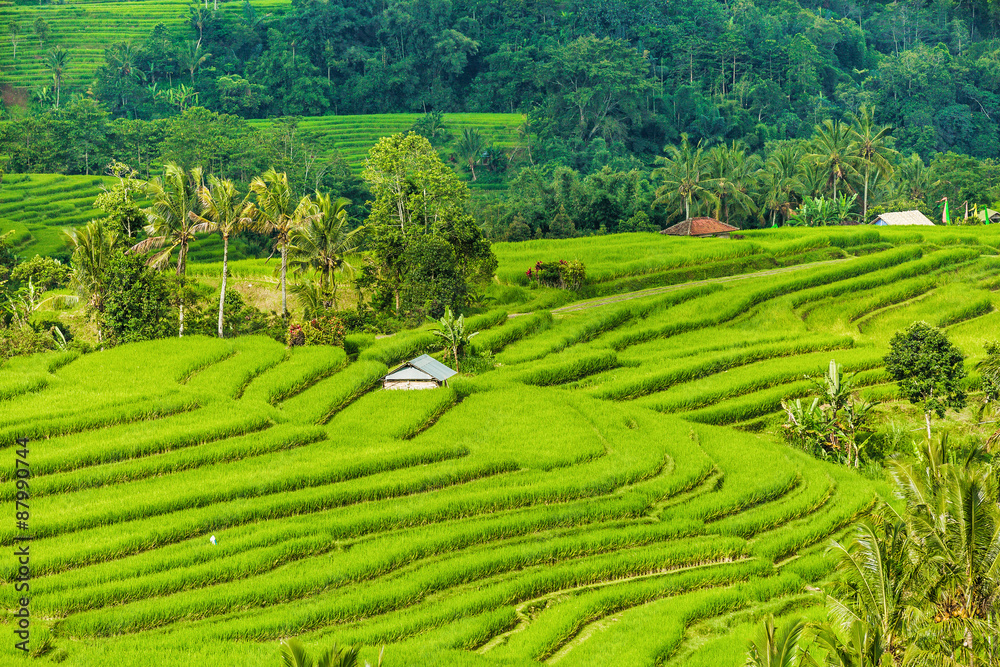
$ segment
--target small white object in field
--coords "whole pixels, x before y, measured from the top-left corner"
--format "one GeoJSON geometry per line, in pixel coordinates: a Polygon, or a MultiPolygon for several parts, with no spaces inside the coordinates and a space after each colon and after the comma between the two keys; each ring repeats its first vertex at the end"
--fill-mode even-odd
{"type": "Polygon", "coordinates": [[[213,534],[210,538],[210,541],[212,545],[216,545],[216,538],[213,534]]]}

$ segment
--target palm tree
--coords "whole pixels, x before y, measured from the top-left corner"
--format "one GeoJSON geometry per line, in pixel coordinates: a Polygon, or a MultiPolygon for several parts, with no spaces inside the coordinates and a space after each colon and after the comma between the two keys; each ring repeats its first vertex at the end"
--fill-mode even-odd
{"type": "Polygon", "coordinates": [[[213,55],[210,53],[202,53],[201,40],[196,41],[194,40],[186,40],[184,49],[178,51],[178,60],[182,67],[189,71],[192,84],[194,84],[194,73],[213,55]]]}
{"type": "Polygon", "coordinates": [[[898,496],[905,501],[907,531],[915,558],[922,568],[925,584],[920,590],[919,606],[910,614],[908,625],[929,640],[921,647],[911,644],[905,656],[911,664],[995,664],[997,647],[995,641],[996,601],[1000,591],[1000,510],[996,477],[991,466],[976,466],[974,460],[984,452],[977,446],[956,461],[955,452],[949,450],[947,437],[936,442],[928,440],[919,455],[920,461],[912,465],[893,462],[891,470],[898,496]],[[940,663],[941,654],[951,656],[951,662],[940,663]]]}
{"type": "Polygon", "coordinates": [[[914,153],[906,160],[902,161],[900,165],[898,182],[903,189],[903,194],[909,199],[916,201],[924,200],[927,196],[934,184],[933,177],[930,171],[925,165],[922,159],[918,154],[914,153]]]}
{"type": "Polygon", "coordinates": [[[910,558],[910,535],[903,521],[888,508],[859,523],[850,542],[846,545],[834,541],[831,548],[837,557],[837,568],[841,576],[837,589],[827,596],[827,606],[833,625],[840,633],[850,636],[856,634],[859,628],[868,628],[867,638],[878,640],[877,652],[900,657],[904,648],[904,624],[912,595],[912,587],[919,572],[910,558]]]}
{"type": "MultiPolygon", "coordinates": [[[[163,177],[155,179],[148,184],[147,193],[152,201],[152,206],[145,210],[149,224],[145,227],[149,237],[131,247],[130,252],[144,253],[154,248],[163,248],[149,258],[149,265],[162,270],[169,262],[174,249],[178,250],[176,274],[182,283],[186,272],[186,258],[190,242],[195,238],[196,230],[191,216],[200,212],[198,192],[203,183],[202,169],[198,167],[187,172],[175,163],[167,163],[163,177]]],[[[182,295],[179,299],[179,336],[183,337],[184,317],[184,301],[182,295]]]]}
{"type": "MultiPolygon", "coordinates": [[[[884,657],[883,643],[877,629],[856,621],[844,633],[839,633],[829,626],[821,625],[814,630],[814,643],[826,653],[825,667],[883,667],[887,664],[884,657]]],[[[811,655],[805,654],[802,665],[819,666],[811,655]]]]}
{"type": "Polygon", "coordinates": [[[894,153],[886,146],[886,141],[891,130],[888,126],[875,126],[871,110],[867,107],[861,107],[860,115],[852,114],[852,125],[850,131],[858,157],[864,163],[864,189],[862,222],[867,222],[868,198],[870,177],[873,169],[877,170],[883,176],[889,178],[893,170],[888,158],[894,153]]]}
{"type": "Polygon", "coordinates": [[[289,260],[298,275],[312,268],[320,275],[320,293],[331,295],[333,308],[337,309],[336,293],[337,289],[336,273],[354,269],[345,258],[356,249],[355,237],[358,230],[349,230],[347,205],[351,202],[345,198],[332,199],[329,194],[323,195],[317,192],[314,199],[314,212],[307,220],[305,225],[293,231],[288,248],[289,260]]]}
{"type": "Polygon", "coordinates": [[[707,164],[700,143],[692,148],[686,134],[682,134],[682,141],[680,147],[671,145],[664,148],[668,156],[656,158],[657,163],[663,165],[654,171],[654,177],[662,179],[663,183],[656,191],[656,199],[653,205],[683,203],[686,220],[691,218],[690,210],[692,201],[699,198],[714,201],[715,197],[707,187],[709,179],[707,164]]]}
{"type": "Polygon", "coordinates": [[[459,141],[458,150],[462,157],[466,160],[471,172],[472,177],[472,181],[476,181],[475,165],[481,159],[482,153],[486,146],[485,140],[477,129],[465,128],[459,141]]]}
{"type": "Polygon", "coordinates": [[[313,215],[313,203],[307,195],[296,201],[288,182],[287,173],[277,172],[272,168],[251,180],[250,187],[257,200],[252,213],[258,224],[258,228],[261,232],[275,235],[275,244],[281,253],[280,280],[282,295],[282,314],[288,315],[286,281],[288,261],[288,249],[292,233],[313,215]]]}
{"type": "Polygon", "coordinates": [[[796,193],[802,190],[803,186],[798,176],[803,153],[797,144],[784,144],[770,154],[763,170],[762,182],[764,193],[764,209],[771,211],[771,222],[773,227],[776,220],[776,215],[780,214],[784,223],[790,216],[796,193]]]}
{"type": "Polygon", "coordinates": [[[56,99],[55,106],[58,108],[60,100],[61,82],[70,60],[69,52],[61,46],[56,46],[47,53],[46,60],[46,65],[52,74],[56,93],[56,99]]]}
{"type": "Polygon", "coordinates": [[[223,238],[223,262],[218,321],[218,337],[223,338],[224,305],[227,283],[228,261],[228,247],[230,236],[249,227],[253,220],[252,215],[253,209],[246,196],[242,196],[237,187],[231,180],[218,178],[212,175],[209,180],[209,187],[202,186],[198,190],[198,197],[203,212],[200,216],[192,210],[189,214],[195,224],[191,231],[198,233],[218,231],[223,238]]]}
{"type": "MultiPolygon", "coordinates": [[[[281,642],[281,658],[283,667],[357,667],[359,649],[355,647],[338,648],[336,644],[314,661],[299,641],[294,639],[289,639],[281,642]]],[[[381,655],[379,662],[381,666],[381,655]]]]}
{"type": "Polygon", "coordinates": [[[745,145],[734,141],[730,146],[722,145],[714,147],[709,151],[707,158],[711,178],[707,185],[718,200],[716,218],[724,216],[726,224],[730,224],[730,207],[748,217],[757,212],[757,206],[748,193],[755,180],[755,174],[759,166],[759,158],[747,152],[745,145]]]}
{"type": "Polygon", "coordinates": [[[854,164],[857,159],[857,146],[852,140],[851,131],[849,127],[838,121],[825,120],[821,126],[816,126],[815,132],[811,145],[811,152],[805,156],[821,167],[827,175],[827,185],[832,186],[833,198],[837,198],[839,183],[857,174],[854,164]]]}
{"type": "Polygon", "coordinates": [[[780,628],[776,627],[773,615],[769,616],[764,623],[763,630],[757,641],[752,641],[749,647],[746,663],[747,667],[793,667],[798,664],[801,650],[798,645],[806,626],[804,622],[800,620],[791,621],[780,628]]]}
{"type": "MultiPolygon", "coordinates": [[[[72,283],[77,292],[88,299],[88,305],[94,312],[103,313],[106,288],[105,279],[107,266],[118,249],[119,239],[118,233],[102,220],[92,220],[82,228],[71,229],[65,233],[72,249],[71,263],[73,268],[72,283]]],[[[101,330],[98,326],[98,336],[100,342],[101,330]]]]}

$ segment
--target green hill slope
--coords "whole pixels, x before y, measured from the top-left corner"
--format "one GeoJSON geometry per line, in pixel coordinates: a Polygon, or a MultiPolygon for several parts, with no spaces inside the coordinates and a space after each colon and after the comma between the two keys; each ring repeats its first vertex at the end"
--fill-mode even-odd
{"type": "MultiPolygon", "coordinates": [[[[768,611],[816,608],[822,601],[807,592],[833,568],[824,544],[874,501],[879,485],[750,431],[772,425],[781,399],[810,392],[802,374],[821,372],[832,357],[854,372],[870,395],[895,398],[880,365],[890,334],[917,318],[947,326],[951,338],[975,360],[984,336],[995,330],[999,231],[980,229],[856,230],[766,230],[741,241],[670,239],[649,235],[648,268],[700,245],[694,268],[758,248],[831,246],[854,251],[838,261],[591,302],[509,318],[500,310],[470,320],[476,351],[493,353],[498,368],[428,392],[387,392],[375,388],[387,367],[437,345],[428,331],[413,331],[371,342],[352,362],[337,348],[286,348],[269,340],[184,338],[130,345],[81,357],[54,355],[12,361],[0,369],[0,443],[30,436],[33,642],[48,641],[63,664],[144,664],[152,650],[162,665],[275,663],[282,637],[301,636],[309,648],[356,642],[370,661],[386,643],[386,664],[529,665],[556,658],[562,664],[739,664],[753,620],[768,611]]],[[[615,244],[635,243],[642,235],[532,245],[534,256],[592,253],[595,274],[614,282],[615,244]],[[606,245],[609,269],[601,269],[599,244],[606,245]]],[[[501,246],[502,272],[524,261],[519,248],[501,246]]],[[[1,492],[13,511],[13,484],[1,492]]],[[[0,526],[8,544],[17,531],[0,526]]]]}

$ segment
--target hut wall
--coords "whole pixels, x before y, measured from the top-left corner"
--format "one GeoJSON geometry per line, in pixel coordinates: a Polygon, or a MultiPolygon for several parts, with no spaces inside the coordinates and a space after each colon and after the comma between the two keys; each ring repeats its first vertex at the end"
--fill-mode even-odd
{"type": "Polygon", "coordinates": [[[385,380],[382,387],[387,390],[418,390],[439,388],[439,384],[434,381],[412,380],[385,380]]]}

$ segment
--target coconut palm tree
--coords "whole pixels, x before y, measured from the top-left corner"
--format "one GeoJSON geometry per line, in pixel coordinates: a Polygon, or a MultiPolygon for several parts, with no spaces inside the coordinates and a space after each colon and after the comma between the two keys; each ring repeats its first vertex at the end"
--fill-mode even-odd
{"type": "Polygon", "coordinates": [[[477,177],[475,171],[475,166],[481,158],[483,152],[487,145],[485,140],[478,129],[469,128],[465,128],[459,141],[458,150],[463,159],[466,161],[471,171],[472,181],[476,181],[477,177]]]}
{"type": "Polygon", "coordinates": [[[685,219],[690,219],[692,202],[699,199],[714,202],[716,198],[708,187],[710,179],[709,169],[700,143],[692,148],[686,133],[682,135],[680,147],[672,145],[665,147],[666,156],[657,157],[655,161],[662,166],[653,171],[654,178],[660,179],[663,183],[656,191],[656,199],[654,205],[667,204],[683,204],[685,219]]]}
{"type": "Polygon", "coordinates": [[[70,59],[69,51],[59,45],[49,50],[46,56],[46,66],[52,74],[54,86],[56,90],[56,99],[55,106],[58,108],[60,102],[61,82],[69,63],[70,59]]]}
{"type": "Polygon", "coordinates": [[[807,158],[822,168],[827,175],[827,186],[832,187],[833,199],[837,198],[838,186],[849,178],[858,175],[855,166],[858,157],[857,146],[852,139],[851,129],[846,125],[838,121],[825,120],[822,125],[816,127],[807,158]]]}
{"type": "Polygon", "coordinates": [[[906,160],[900,163],[898,184],[902,187],[902,193],[906,198],[916,201],[920,201],[925,199],[934,185],[934,180],[932,174],[918,154],[914,153],[906,160]]]}
{"type": "Polygon", "coordinates": [[[257,229],[261,232],[274,235],[276,245],[281,255],[280,278],[282,297],[282,313],[287,316],[287,283],[288,249],[293,231],[312,217],[314,206],[309,196],[296,200],[289,185],[287,174],[270,169],[251,181],[250,188],[256,197],[256,202],[251,213],[257,223],[257,229]]]}
{"type": "Polygon", "coordinates": [[[331,295],[333,308],[337,309],[336,293],[337,289],[336,273],[354,270],[345,258],[357,248],[355,238],[358,230],[349,230],[347,205],[351,202],[345,198],[334,199],[328,194],[323,195],[317,192],[313,200],[314,210],[303,226],[294,230],[289,243],[288,256],[294,272],[300,275],[310,269],[318,273],[320,280],[320,293],[331,295]]]}
{"type": "Polygon", "coordinates": [[[229,240],[232,235],[250,227],[253,221],[253,208],[247,197],[242,195],[236,185],[230,180],[211,176],[208,187],[203,186],[198,188],[198,196],[202,211],[201,216],[193,211],[189,213],[192,221],[196,223],[191,230],[196,233],[204,233],[219,232],[223,240],[223,261],[218,320],[218,337],[223,338],[224,305],[227,285],[228,259],[228,248],[229,240]]]}
{"type": "Polygon", "coordinates": [[[189,72],[192,84],[194,84],[194,73],[213,55],[209,53],[202,52],[201,40],[187,40],[183,49],[178,52],[177,58],[180,65],[189,72]]]}
{"type": "MultiPolygon", "coordinates": [[[[163,177],[155,179],[148,184],[147,192],[153,204],[145,210],[149,224],[145,227],[148,238],[132,246],[129,252],[145,253],[154,248],[162,249],[150,257],[148,265],[161,270],[169,264],[173,250],[178,249],[176,274],[182,283],[186,272],[186,261],[189,245],[197,232],[191,215],[200,213],[199,189],[203,184],[203,176],[201,167],[194,168],[187,172],[175,163],[167,163],[163,177]]],[[[183,337],[184,319],[184,300],[182,295],[179,300],[179,336],[183,337]]]]}
{"type": "Polygon", "coordinates": [[[710,177],[707,186],[717,199],[716,218],[724,218],[726,223],[730,224],[730,210],[732,209],[747,217],[756,213],[757,207],[749,192],[756,179],[755,175],[760,165],[758,156],[747,153],[745,145],[734,141],[730,146],[722,145],[714,147],[708,152],[707,159],[710,177]]]}
{"type": "Polygon", "coordinates": [[[860,522],[847,545],[834,541],[831,548],[837,559],[837,568],[840,575],[837,588],[827,596],[827,608],[835,633],[857,641],[859,632],[868,639],[855,646],[855,652],[885,654],[901,657],[905,649],[904,624],[913,599],[913,589],[920,572],[910,557],[911,538],[903,520],[886,507],[882,512],[860,522]],[[868,646],[873,641],[877,641],[878,647],[868,646]]]}
{"type": "Polygon", "coordinates": [[[71,262],[73,269],[72,282],[74,287],[81,296],[87,297],[89,306],[98,313],[103,312],[105,288],[105,269],[118,248],[119,238],[118,233],[102,220],[91,220],[86,226],[67,231],[66,236],[72,250],[71,262]]]}
{"type": "Polygon", "coordinates": [[[801,652],[798,645],[806,625],[802,620],[794,620],[781,627],[776,627],[774,617],[770,615],[764,622],[763,631],[757,640],[750,643],[746,663],[747,667],[793,667],[799,664],[799,659],[801,652]]]}
{"type": "Polygon", "coordinates": [[[886,142],[891,128],[887,126],[876,126],[873,120],[871,109],[867,107],[862,107],[859,114],[851,114],[852,124],[850,130],[850,134],[853,139],[857,155],[864,167],[864,188],[862,222],[867,222],[869,188],[872,171],[877,170],[882,176],[887,178],[891,176],[893,169],[889,159],[895,151],[889,149],[886,142]]]}
{"type": "Polygon", "coordinates": [[[782,222],[787,221],[790,216],[797,194],[803,187],[799,177],[799,168],[802,158],[802,152],[797,144],[784,144],[770,154],[761,172],[761,183],[764,196],[764,211],[771,211],[771,225],[775,224],[777,215],[782,215],[782,222]]]}

